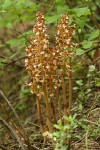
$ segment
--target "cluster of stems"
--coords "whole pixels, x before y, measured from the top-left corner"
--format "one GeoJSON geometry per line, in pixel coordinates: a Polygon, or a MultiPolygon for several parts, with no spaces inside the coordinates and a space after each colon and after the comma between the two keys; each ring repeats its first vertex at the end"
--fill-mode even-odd
{"type": "MultiPolygon", "coordinates": [[[[27,57],[25,61],[25,65],[27,70],[31,77],[32,81],[28,85],[32,87],[32,91],[36,96],[37,107],[40,124],[42,134],[43,133],[47,130],[50,132],[53,132],[53,127],[54,123],[57,123],[58,119],[62,119],[61,120],[63,124],[63,119],[62,120],[63,115],[68,116],[71,114],[72,98],[72,71],[73,73],[72,66],[72,60],[75,54],[74,47],[78,45],[74,43],[73,44],[72,39],[73,35],[75,35],[75,24],[71,25],[69,25],[70,18],[68,14],[66,14],[62,15],[61,20],[57,27],[57,33],[55,37],[55,46],[50,47],[49,40],[49,36],[47,33],[47,29],[45,23],[45,18],[43,13],[39,11],[36,15],[37,19],[37,23],[34,26],[33,31],[36,35],[30,39],[31,46],[30,44],[26,49],[27,57]],[[70,81],[68,82],[69,86],[69,90],[68,95],[69,95],[69,99],[67,99],[66,88],[66,77],[70,81]],[[46,115],[45,120],[44,118],[41,107],[41,100],[44,105],[45,105],[46,115]]],[[[65,125],[67,123],[65,122],[64,122],[65,125]]]]}

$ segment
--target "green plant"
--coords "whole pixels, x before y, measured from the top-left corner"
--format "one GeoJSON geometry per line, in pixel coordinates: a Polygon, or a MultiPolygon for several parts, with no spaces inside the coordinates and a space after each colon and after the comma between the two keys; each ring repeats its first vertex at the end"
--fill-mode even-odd
{"type": "Polygon", "coordinates": [[[75,138],[74,131],[76,127],[77,129],[78,124],[76,118],[77,115],[75,114],[72,116],[66,117],[68,116],[63,116],[63,119],[68,122],[67,123],[65,126],[60,119],[57,124],[54,125],[54,127],[56,130],[52,133],[46,132],[42,135],[47,136],[50,138],[54,140],[54,150],[66,150],[68,149],[70,145],[66,144],[66,139],[71,138],[69,139],[75,138]],[[66,130],[70,130],[70,133],[68,134],[66,134],[66,130]]]}

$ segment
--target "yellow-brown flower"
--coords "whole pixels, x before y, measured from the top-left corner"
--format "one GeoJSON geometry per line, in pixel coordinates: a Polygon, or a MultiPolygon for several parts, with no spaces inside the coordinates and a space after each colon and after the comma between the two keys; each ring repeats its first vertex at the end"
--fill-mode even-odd
{"type": "MultiPolygon", "coordinates": [[[[35,37],[33,38],[31,38],[31,45],[26,48],[27,55],[28,57],[25,61],[25,65],[27,69],[33,80],[33,86],[38,86],[37,87],[38,90],[41,84],[39,83],[44,82],[45,78],[45,72],[46,72],[45,70],[46,62],[45,62],[48,56],[47,52],[49,47],[49,38],[47,34],[47,30],[44,22],[44,16],[42,12],[38,12],[36,16],[37,16],[37,23],[34,25],[33,32],[35,32],[35,37]]],[[[34,87],[33,88],[33,92],[35,92],[34,89],[34,87]]],[[[47,66],[48,68],[48,65],[47,66]]]]}

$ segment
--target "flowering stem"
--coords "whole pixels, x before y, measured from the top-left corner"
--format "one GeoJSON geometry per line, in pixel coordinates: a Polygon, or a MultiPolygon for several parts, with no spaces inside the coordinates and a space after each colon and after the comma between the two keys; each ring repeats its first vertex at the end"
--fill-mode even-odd
{"type": "Polygon", "coordinates": [[[51,108],[52,110],[52,115],[54,119],[54,122],[57,123],[57,121],[55,113],[55,109],[52,97],[50,97],[51,108]]]}
{"type": "MultiPolygon", "coordinates": [[[[72,73],[73,72],[69,71],[69,105],[68,110],[68,114],[69,116],[71,112],[72,100],[72,73]]],[[[69,58],[69,59],[70,71],[71,69],[71,58],[69,58]]]]}
{"type": "MultiPolygon", "coordinates": [[[[72,115],[71,114],[72,100],[72,78],[71,65],[71,60],[72,58],[70,56],[69,60],[69,64],[70,68],[69,73],[69,101],[68,112],[68,116],[72,115]]],[[[71,139],[69,137],[67,140],[69,146],[70,148],[71,139]]],[[[70,133],[70,129],[68,129],[67,132],[68,136],[70,133]]]]}
{"type": "Polygon", "coordinates": [[[63,76],[62,80],[62,84],[63,96],[64,108],[64,115],[67,116],[67,107],[66,98],[66,94],[65,81],[63,76]]]}
{"type": "MultiPolygon", "coordinates": [[[[67,110],[67,106],[66,93],[66,87],[65,80],[65,76],[66,66],[65,68],[66,60],[66,51],[64,51],[63,56],[64,54],[63,59],[64,57],[64,61],[63,64],[64,62],[63,68],[62,81],[62,86],[63,94],[64,108],[64,115],[67,116],[68,114],[67,110]]],[[[67,123],[65,120],[65,125],[67,123]]]]}
{"type": "MultiPolygon", "coordinates": [[[[56,119],[55,107],[53,102],[53,95],[55,95],[53,94],[52,85],[53,85],[52,80],[51,80],[51,75],[50,75],[50,94],[52,95],[50,96],[50,103],[51,103],[52,115],[53,116],[54,120],[55,123],[57,123],[57,119],[56,119]],[[53,95],[52,94],[53,94],[53,95]]],[[[52,70],[50,72],[52,72],[52,70]]]]}
{"type": "Polygon", "coordinates": [[[37,107],[39,117],[40,123],[41,132],[44,133],[44,128],[42,115],[41,110],[40,103],[40,99],[37,95],[36,97],[37,107]]]}
{"type": "Polygon", "coordinates": [[[61,102],[59,92],[59,86],[57,89],[57,94],[58,106],[59,116],[62,123],[62,115],[61,106],[61,102]]]}
{"type": "Polygon", "coordinates": [[[53,132],[52,122],[51,121],[51,117],[50,106],[48,100],[47,90],[46,83],[44,83],[43,88],[44,94],[44,98],[43,96],[46,107],[46,113],[47,121],[47,125],[49,129],[50,132],[53,132]]]}

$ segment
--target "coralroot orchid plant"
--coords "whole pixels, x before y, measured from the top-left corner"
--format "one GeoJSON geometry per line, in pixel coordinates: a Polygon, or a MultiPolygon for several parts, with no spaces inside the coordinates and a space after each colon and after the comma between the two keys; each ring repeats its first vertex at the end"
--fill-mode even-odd
{"type": "MultiPolygon", "coordinates": [[[[26,49],[27,57],[25,61],[25,65],[27,70],[31,77],[32,81],[32,82],[28,85],[32,87],[32,91],[36,96],[37,107],[40,124],[42,134],[47,131],[51,133],[54,131],[53,126],[59,119],[63,122],[61,123],[67,124],[67,122],[63,121],[63,115],[67,116],[71,116],[72,96],[72,71],[73,73],[72,66],[72,59],[74,58],[75,52],[74,48],[78,45],[72,42],[72,38],[75,34],[75,24],[69,26],[69,20],[70,18],[68,14],[66,14],[62,15],[61,20],[57,27],[57,33],[55,37],[56,42],[55,46],[50,47],[49,41],[49,37],[47,33],[47,29],[45,23],[45,18],[43,13],[39,11],[36,15],[37,19],[37,22],[34,26],[33,31],[36,35],[30,39],[31,46],[30,44],[26,49]],[[66,77],[68,78],[69,82],[69,90],[68,95],[69,93],[69,99],[67,99],[66,92],[66,77]],[[45,119],[42,113],[41,105],[41,100],[45,105],[46,115],[45,119]],[[59,94],[62,93],[62,96],[59,94]]],[[[66,131],[67,135],[69,131],[66,131]]]]}

